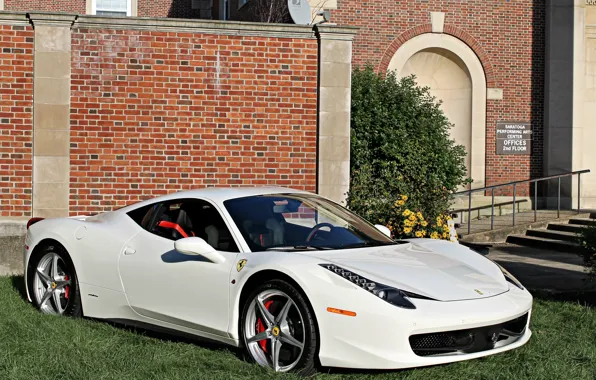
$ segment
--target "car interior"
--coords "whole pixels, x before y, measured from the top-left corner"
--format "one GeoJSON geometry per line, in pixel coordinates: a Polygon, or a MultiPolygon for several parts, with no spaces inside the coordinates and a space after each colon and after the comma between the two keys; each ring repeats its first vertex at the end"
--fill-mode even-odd
{"type": "Polygon", "coordinates": [[[150,231],[167,239],[176,240],[183,238],[196,236],[202,238],[217,250],[233,252],[238,252],[238,249],[225,223],[217,210],[210,204],[204,201],[193,199],[187,200],[179,200],[162,204],[156,213],[156,217],[151,225],[150,231]]]}

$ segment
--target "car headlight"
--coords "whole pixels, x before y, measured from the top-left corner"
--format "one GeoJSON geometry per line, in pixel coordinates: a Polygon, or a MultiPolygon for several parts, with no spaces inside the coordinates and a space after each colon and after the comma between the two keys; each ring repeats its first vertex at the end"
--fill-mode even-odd
{"type": "Polygon", "coordinates": [[[410,298],[430,299],[430,298],[401,290],[396,288],[385,285],[375,281],[372,281],[349,270],[343,268],[333,264],[319,264],[324,268],[342,277],[367,291],[381,299],[395,306],[407,309],[416,309],[415,305],[410,300],[410,298]]]}
{"type": "Polygon", "coordinates": [[[511,283],[512,284],[522,290],[524,290],[523,286],[515,277],[499,264],[495,263],[501,270],[507,282],[511,283]]]}

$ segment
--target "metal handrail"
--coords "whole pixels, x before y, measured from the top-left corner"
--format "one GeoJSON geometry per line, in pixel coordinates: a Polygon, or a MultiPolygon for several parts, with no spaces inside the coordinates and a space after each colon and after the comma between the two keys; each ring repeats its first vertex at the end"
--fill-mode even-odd
{"type": "Polygon", "coordinates": [[[569,172],[562,174],[544,177],[534,179],[520,180],[496,185],[488,186],[481,188],[466,190],[454,193],[452,194],[455,195],[462,194],[470,192],[482,191],[489,190],[495,188],[510,186],[515,184],[526,183],[538,182],[540,181],[560,178],[577,174],[579,175],[591,172],[590,168],[584,170],[569,172]]]}
{"type": "MultiPolygon", "coordinates": [[[[492,194],[491,207],[491,231],[494,227],[495,189],[504,187],[513,186],[513,202],[512,211],[513,226],[515,226],[515,213],[516,199],[516,189],[517,185],[528,183],[529,184],[534,183],[534,221],[537,222],[537,195],[538,191],[537,186],[538,182],[547,180],[558,179],[557,208],[557,218],[560,218],[561,194],[561,178],[577,175],[578,177],[578,203],[577,212],[579,215],[581,208],[581,174],[589,173],[591,169],[586,169],[584,170],[574,171],[556,175],[532,179],[521,180],[479,188],[460,191],[452,194],[454,196],[463,194],[467,194],[469,198],[468,203],[468,209],[467,232],[470,233],[471,229],[472,195],[471,193],[483,191],[485,192],[490,190],[492,194]]],[[[465,209],[460,210],[465,212],[465,209]]]]}

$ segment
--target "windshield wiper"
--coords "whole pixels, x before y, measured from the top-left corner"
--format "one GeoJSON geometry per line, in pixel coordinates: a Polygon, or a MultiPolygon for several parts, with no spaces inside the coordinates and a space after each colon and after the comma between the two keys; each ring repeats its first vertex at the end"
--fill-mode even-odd
{"type": "Polygon", "coordinates": [[[399,244],[398,242],[377,242],[365,241],[367,242],[362,242],[344,245],[341,246],[336,249],[362,248],[367,247],[383,246],[399,244]]]}
{"type": "Polygon", "coordinates": [[[267,248],[266,250],[269,251],[273,250],[294,251],[298,251],[315,250],[319,250],[332,249],[328,247],[315,246],[309,245],[296,245],[294,246],[284,246],[267,248]]]}

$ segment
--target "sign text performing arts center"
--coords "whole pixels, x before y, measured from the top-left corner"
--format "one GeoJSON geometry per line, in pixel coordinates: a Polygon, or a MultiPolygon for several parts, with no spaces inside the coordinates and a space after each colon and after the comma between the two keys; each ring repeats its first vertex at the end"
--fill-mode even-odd
{"type": "Polygon", "coordinates": [[[496,129],[497,154],[502,155],[529,155],[531,151],[532,131],[530,122],[497,122],[496,129]]]}

